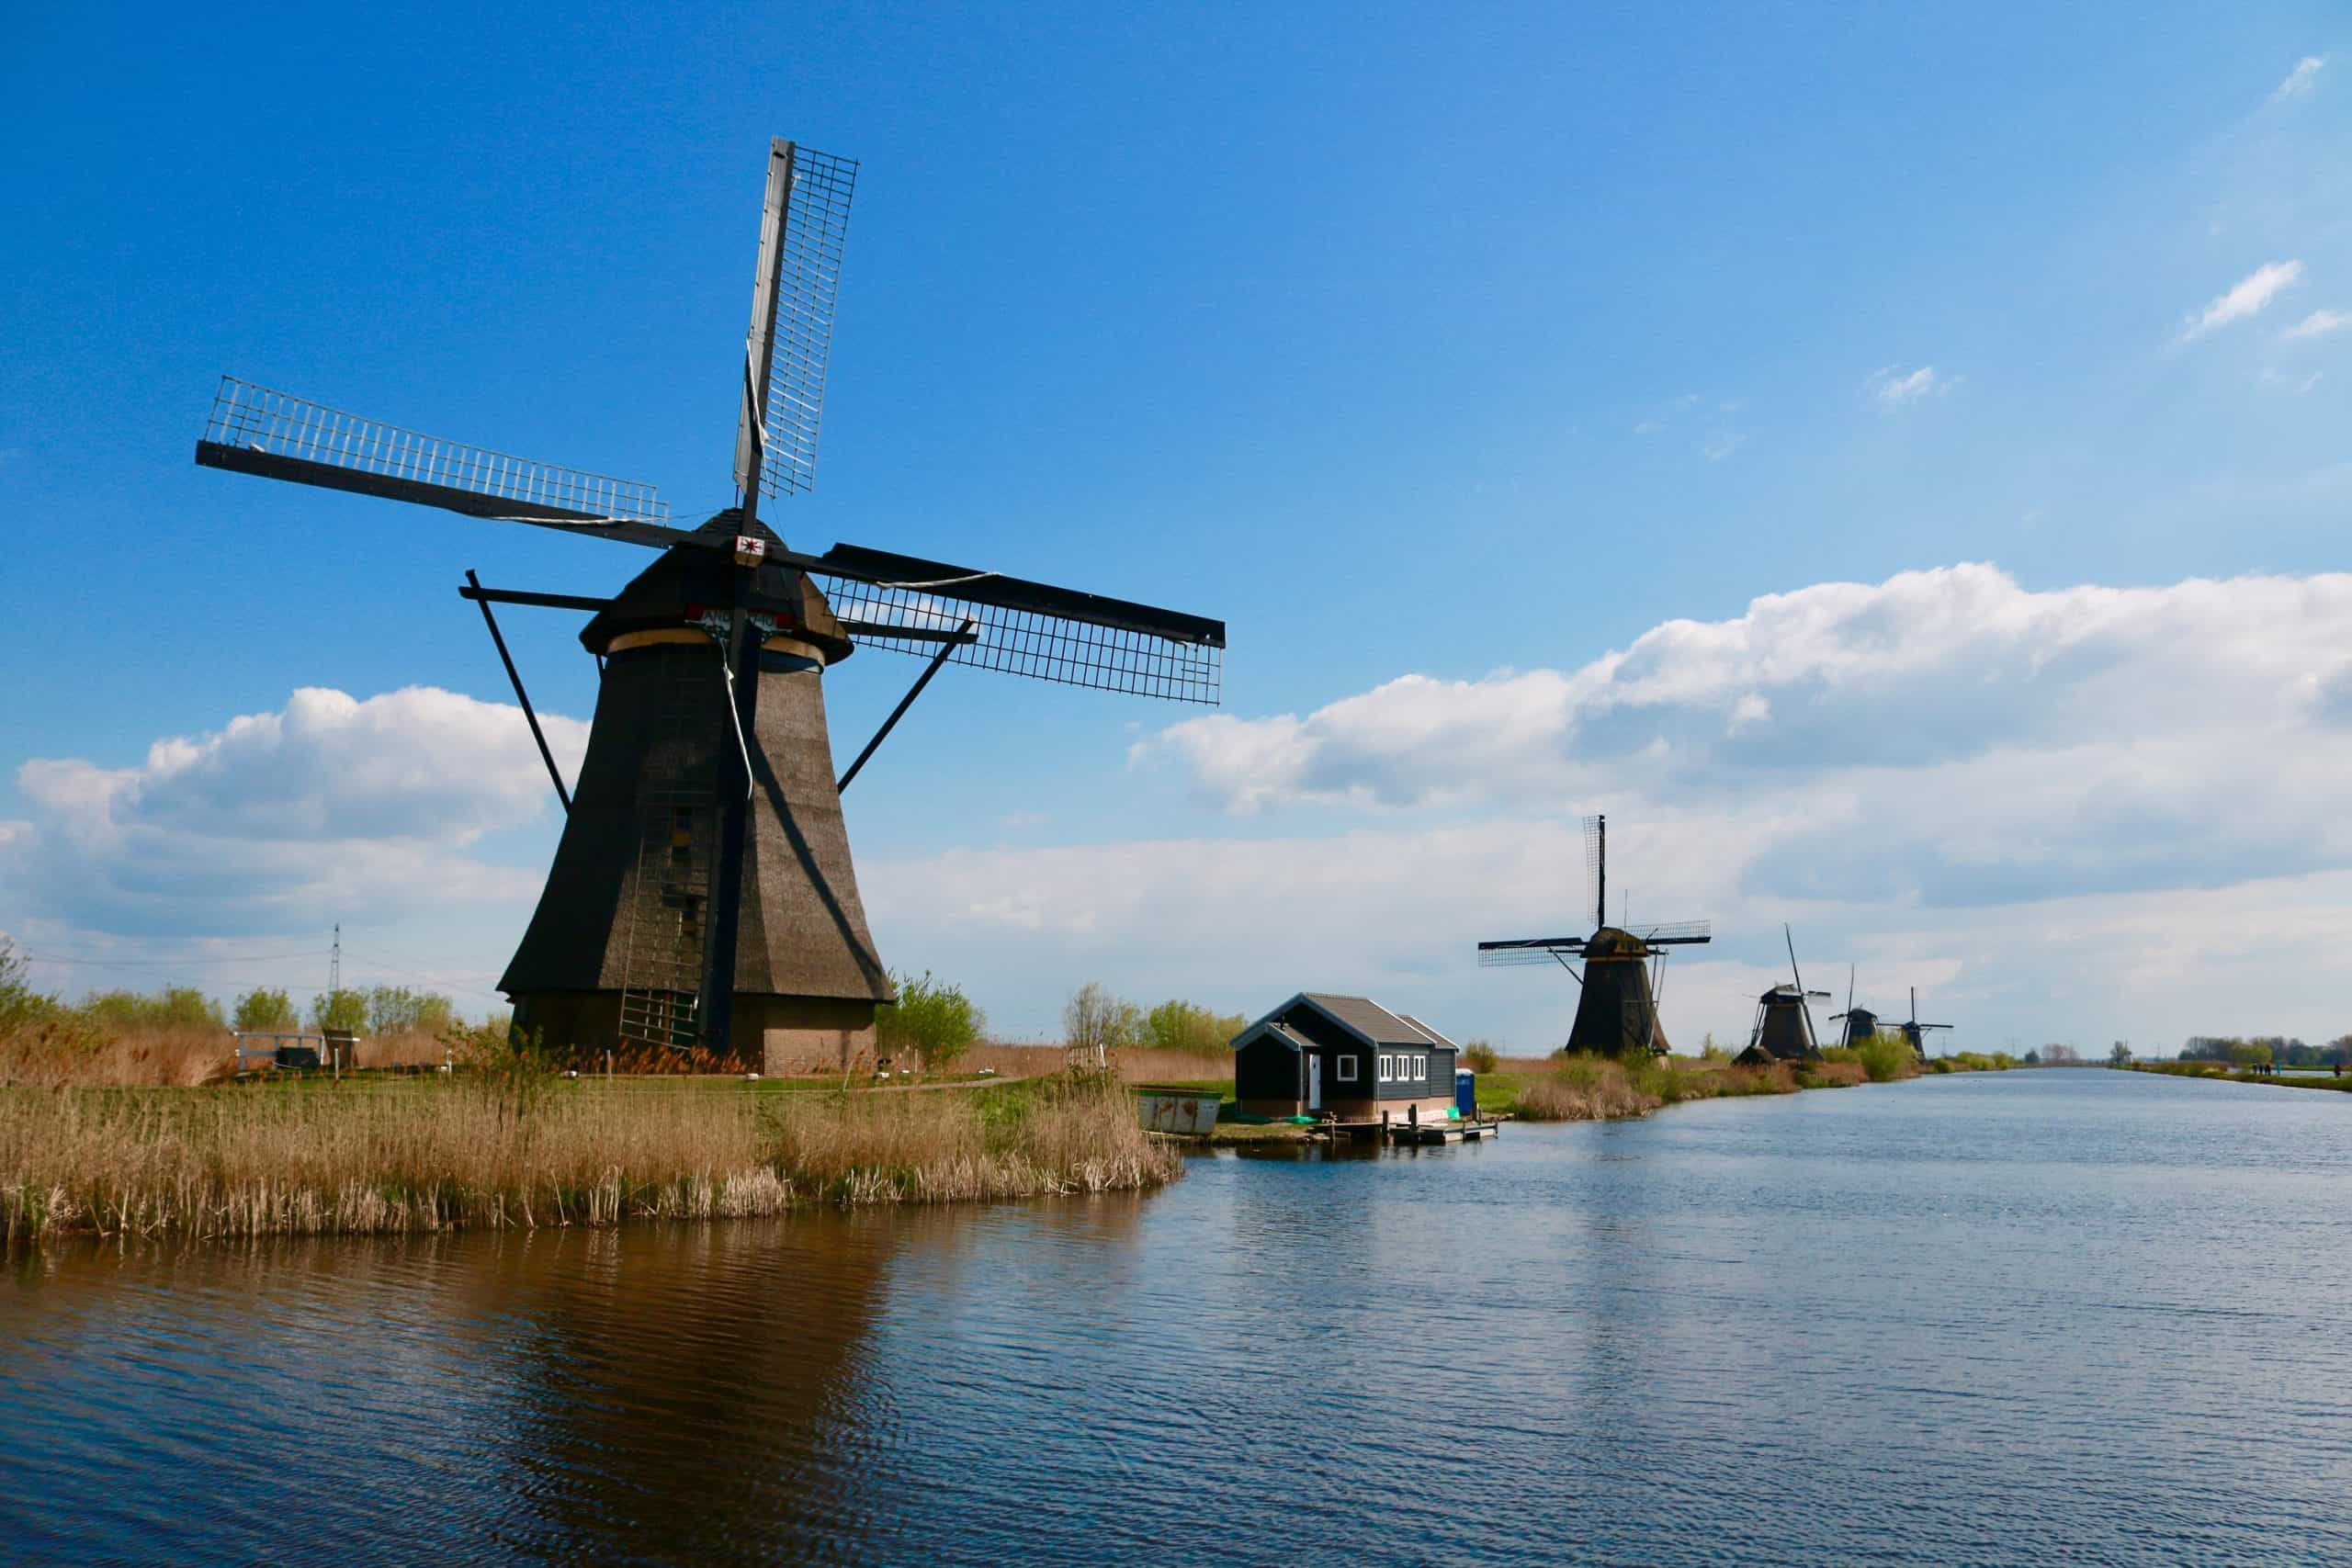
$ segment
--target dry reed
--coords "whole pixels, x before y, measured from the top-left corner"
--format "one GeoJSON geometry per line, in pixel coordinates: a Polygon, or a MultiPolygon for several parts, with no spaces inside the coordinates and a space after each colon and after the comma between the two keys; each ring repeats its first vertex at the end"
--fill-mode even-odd
{"type": "MultiPolygon", "coordinates": [[[[1699,1099],[1792,1093],[1802,1085],[1786,1063],[1749,1068],[1714,1061],[1689,1058],[1625,1060],[1581,1055],[1525,1062],[1537,1069],[1517,1093],[1514,1113],[1524,1119],[1539,1121],[1589,1121],[1640,1116],[1670,1104],[1699,1099]]],[[[1832,1082],[1861,1081],[1858,1066],[1851,1080],[1840,1077],[1832,1082]]],[[[1808,1077],[1804,1088],[1824,1081],[1808,1077]]]]}
{"type": "Polygon", "coordinates": [[[462,1075],[389,1082],[310,1082],[182,1090],[28,1088],[0,1089],[0,1233],[10,1246],[68,1235],[206,1236],[426,1231],[464,1226],[606,1224],[627,1218],[704,1218],[769,1214],[816,1203],[927,1202],[1150,1188],[1181,1174],[1181,1158],[1138,1128],[1131,1096],[1116,1082],[1057,1079],[978,1091],[900,1095],[763,1094],[745,1086],[499,1082],[462,1075]]]}

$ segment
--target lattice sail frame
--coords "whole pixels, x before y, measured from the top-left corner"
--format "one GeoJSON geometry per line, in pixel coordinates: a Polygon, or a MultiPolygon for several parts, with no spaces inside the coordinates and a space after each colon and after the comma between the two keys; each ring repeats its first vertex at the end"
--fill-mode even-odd
{"type": "Polygon", "coordinates": [[[759,490],[773,500],[813,488],[823,391],[837,292],[858,164],[853,160],[796,145],[793,150],[793,174],[783,226],[763,426],[765,436],[759,490]]]}
{"type": "Polygon", "coordinates": [[[1035,610],[1012,608],[958,596],[952,586],[892,585],[817,572],[811,574],[854,643],[928,657],[935,656],[944,643],[954,643],[947,662],[1092,689],[1213,705],[1221,700],[1221,649],[1211,644],[1189,642],[1142,630],[1099,625],[1035,610]],[[967,621],[974,625],[967,639],[956,637],[967,621]]]}
{"type": "Polygon", "coordinates": [[[1533,941],[1508,946],[1481,946],[1476,956],[1480,967],[1551,966],[1568,959],[1582,960],[1585,944],[1584,938],[1563,938],[1545,941],[1533,941]]]}
{"type": "Polygon", "coordinates": [[[205,439],[220,446],[312,463],[345,471],[421,483],[577,517],[582,521],[616,520],[668,526],[668,510],[652,485],[610,478],[435,437],[314,403],[298,397],[223,375],[206,424],[205,439]]]}

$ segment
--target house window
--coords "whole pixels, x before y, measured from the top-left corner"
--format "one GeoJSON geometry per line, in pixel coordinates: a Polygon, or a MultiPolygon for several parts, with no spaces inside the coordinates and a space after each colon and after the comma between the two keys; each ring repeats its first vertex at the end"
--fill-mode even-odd
{"type": "Polygon", "coordinates": [[[1394,1057],[1383,1054],[1378,1059],[1378,1080],[1384,1083],[1391,1081],[1394,1057]]]}
{"type": "Polygon", "coordinates": [[[1428,1058],[1424,1055],[1414,1057],[1414,1077],[1416,1081],[1426,1082],[1428,1078],[1428,1058]]]}
{"type": "Polygon", "coordinates": [[[1357,1059],[1351,1054],[1344,1054],[1337,1056],[1336,1079],[1342,1082],[1354,1082],[1357,1077],[1357,1059]]]}

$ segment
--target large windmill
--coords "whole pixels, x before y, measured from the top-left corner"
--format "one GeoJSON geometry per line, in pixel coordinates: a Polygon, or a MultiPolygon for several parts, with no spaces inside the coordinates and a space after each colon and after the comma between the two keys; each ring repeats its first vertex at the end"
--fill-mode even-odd
{"type": "Polygon", "coordinates": [[[1741,1060],[1759,1060],[1765,1057],[1784,1060],[1818,1058],[1820,1051],[1810,1011],[1811,998],[1830,999],[1832,993],[1804,988],[1793,948],[1792,935],[1784,923],[1784,937],[1791,959],[1793,984],[1775,986],[1759,997],[1748,1046],[1742,1054],[1741,1060]]]}
{"type": "Polygon", "coordinates": [[[1579,1000],[1565,1050],[1618,1055],[1633,1053],[1665,1054],[1669,1047],[1657,1016],[1657,999],[1668,948],[1711,942],[1708,921],[1613,927],[1606,922],[1606,818],[1601,815],[1584,818],[1589,897],[1594,912],[1594,929],[1589,935],[1502,940],[1477,943],[1482,966],[1559,965],[1580,982],[1579,1000]],[[1580,975],[1571,960],[1582,962],[1580,975]]]}
{"type": "Polygon", "coordinates": [[[770,152],[734,456],[735,504],[694,528],[673,526],[655,489],[421,435],[224,377],[196,457],[198,464],[650,547],[662,553],[610,600],[482,588],[469,572],[461,594],[481,607],[568,814],[546,890],[499,987],[551,1045],[689,1048],[779,1068],[840,1059],[870,1041],[874,1009],[894,996],[865,925],[839,795],[942,665],[952,662],[1103,690],[1214,705],[1218,697],[1223,623],[1002,575],[842,544],[818,557],[794,552],[759,514],[760,503],[810,488],[833,307],[856,164],[778,140],[770,152]],[[495,602],[590,612],[582,637],[602,670],[591,738],[573,795],[567,794],[489,607],[495,602]],[[820,677],[860,645],[927,655],[929,663],[851,767],[836,779],[820,677]]]}
{"type": "Polygon", "coordinates": [[[1910,1012],[1909,1020],[1894,1026],[1902,1034],[1919,1060],[1925,1061],[1928,1056],[1924,1037],[1925,1032],[1930,1031],[1949,1031],[1954,1028],[1952,1024],[1922,1022],[1917,1020],[1917,994],[1915,987],[1909,988],[1910,1012]]]}

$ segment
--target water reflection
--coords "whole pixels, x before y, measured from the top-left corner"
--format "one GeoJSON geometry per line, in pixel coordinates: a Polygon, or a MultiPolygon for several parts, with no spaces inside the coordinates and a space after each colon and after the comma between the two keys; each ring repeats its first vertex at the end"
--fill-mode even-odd
{"type": "Polygon", "coordinates": [[[2340,1097],[2085,1073],[1962,1080],[1683,1109],[1642,1124],[1513,1129],[1498,1144],[1352,1156],[1262,1151],[1203,1159],[1166,1195],[686,1227],[162,1249],[86,1247],[15,1259],[0,1294],[0,1555],[25,1559],[1008,1562],[1299,1560],[1442,1561],[2310,1561],[2352,1554],[2339,1478],[2352,1450],[2339,1410],[2352,1353],[2337,1348],[2333,1306],[2352,1284],[2352,1228],[2332,1200],[2352,1168],[2352,1107],[2340,1097]]]}

